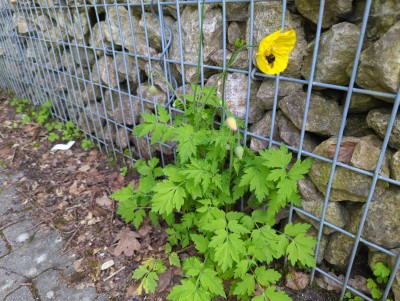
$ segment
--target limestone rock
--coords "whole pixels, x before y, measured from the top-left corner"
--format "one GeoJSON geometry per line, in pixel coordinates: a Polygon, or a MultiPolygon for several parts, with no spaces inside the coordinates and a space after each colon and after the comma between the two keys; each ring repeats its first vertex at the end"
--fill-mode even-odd
{"type": "Polygon", "coordinates": [[[102,105],[98,103],[92,103],[87,106],[84,110],[79,118],[78,122],[78,126],[85,132],[90,133],[96,133],[100,140],[105,138],[104,134],[103,127],[106,121],[105,118],[105,112],[102,105]]]}
{"type": "Polygon", "coordinates": [[[360,113],[369,112],[369,111],[382,105],[382,101],[371,96],[370,95],[353,93],[351,99],[351,101],[349,107],[349,113],[360,113]]]}
{"type": "MultiPolygon", "coordinates": [[[[339,153],[338,161],[344,163],[366,170],[372,171],[376,166],[382,141],[374,135],[360,138],[352,137],[343,137],[339,153]]],[[[331,201],[343,201],[348,200],[356,202],[365,202],[372,182],[372,177],[351,170],[340,166],[336,166],[330,197],[331,201]]],[[[312,165],[309,174],[310,178],[319,190],[325,195],[331,168],[331,164],[320,160],[315,160],[312,165]]],[[[334,158],[334,154],[337,138],[330,138],[317,146],[313,153],[330,159],[334,158]]],[[[380,174],[387,177],[389,176],[389,164],[391,153],[387,152],[382,166],[380,174]]],[[[381,194],[390,185],[386,182],[382,181],[378,181],[375,190],[377,196],[381,194]]]]}
{"type": "MultiPolygon", "coordinates": [[[[272,111],[267,111],[264,117],[250,127],[250,132],[263,137],[270,138],[270,131],[272,124],[272,111]]],[[[268,148],[269,142],[252,136],[250,144],[250,149],[256,152],[268,148]]],[[[275,141],[279,141],[279,136],[277,118],[274,123],[274,127],[273,138],[275,141]]]]}
{"type": "Polygon", "coordinates": [[[249,17],[249,3],[244,3],[236,2],[238,3],[232,2],[228,2],[224,5],[226,5],[226,17],[227,21],[247,21],[249,17]]]}
{"type": "MultiPolygon", "coordinates": [[[[324,195],[318,191],[310,179],[307,177],[298,181],[298,187],[301,197],[302,197],[301,202],[302,207],[305,211],[310,213],[319,218],[321,218],[325,199],[324,195]]],[[[330,201],[329,200],[326,213],[325,220],[340,228],[344,228],[348,221],[349,214],[346,207],[342,203],[330,201]]],[[[298,212],[297,212],[303,219],[312,224],[314,228],[319,229],[319,222],[316,221],[298,212]]],[[[330,234],[336,231],[328,226],[324,226],[323,231],[324,234],[330,234]]]]}
{"type": "MultiPolygon", "coordinates": [[[[182,40],[179,44],[179,34],[176,26],[172,28],[173,34],[177,41],[171,45],[170,54],[172,59],[180,61],[181,59],[180,47],[182,47],[184,61],[197,64],[199,51],[199,27],[197,6],[186,6],[181,15],[182,40]]],[[[219,8],[215,9],[207,6],[203,22],[203,60],[205,64],[209,63],[211,60],[211,55],[216,51],[222,48],[222,13],[219,8]]],[[[185,66],[185,82],[195,82],[197,66],[185,66]]],[[[212,72],[209,70],[204,70],[207,72],[212,72]]],[[[181,72],[180,67],[177,71],[181,72]]],[[[206,77],[209,74],[205,74],[206,77]]]]}
{"type": "MultiPolygon", "coordinates": [[[[91,49],[87,48],[83,45],[77,45],[79,46],[74,46],[70,47],[71,52],[75,62],[77,65],[81,65],[86,68],[93,65],[96,61],[96,56],[95,52],[91,49]]],[[[73,44],[78,44],[78,42],[74,40],[70,42],[73,44]]]]}
{"type": "Polygon", "coordinates": [[[62,69],[69,74],[73,75],[75,74],[76,66],[72,53],[69,49],[66,49],[63,54],[62,59],[62,69]]]}
{"type": "Polygon", "coordinates": [[[106,22],[107,21],[102,21],[100,22],[95,24],[93,28],[92,29],[92,35],[90,39],[89,38],[89,43],[92,48],[96,48],[96,51],[97,55],[101,55],[107,47],[111,48],[111,44],[112,38],[106,22]]]}
{"type": "MultiPolygon", "coordinates": [[[[256,2],[254,5],[254,17],[253,44],[256,45],[266,36],[280,29],[282,13],[282,3],[277,1],[269,1],[267,2],[256,2]]],[[[290,55],[287,69],[281,75],[298,78],[301,76],[301,72],[300,72],[307,43],[306,43],[304,30],[302,24],[302,20],[289,12],[290,11],[286,11],[285,31],[293,28],[296,32],[296,43],[293,50],[290,55]]],[[[248,19],[246,31],[246,43],[250,44],[250,20],[248,19]]],[[[257,48],[254,48],[253,53],[253,62],[256,67],[256,58],[257,48]]]]}
{"type": "Polygon", "coordinates": [[[344,135],[346,136],[361,137],[373,134],[375,133],[370,127],[367,122],[367,114],[348,114],[346,119],[346,123],[344,131],[344,135]]]}
{"type": "MultiPolygon", "coordinates": [[[[319,250],[316,262],[319,264],[321,263],[324,258],[324,255],[328,241],[329,236],[323,234],[321,237],[320,243],[319,250]]],[[[311,227],[306,233],[306,235],[309,235],[312,236],[316,241],[318,237],[318,231],[313,227],[311,227]]],[[[315,251],[315,246],[314,248],[314,253],[315,251]]]]}
{"type": "Polygon", "coordinates": [[[123,81],[124,79],[119,77],[116,68],[114,61],[111,56],[104,55],[98,59],[98,65],[94,64],[93,66],[92,73],[93,80],[98,82],[100,78],[100,81],[105,84],[112,88],[117,88],[119,83],[123,81]]]}
{"type": "Polygon", "coordinates": [[[400,188],[396,187],[392,187],[376,198],[370,203],[370,205],[364,227],[363,233],[363,237],[385,248],[392,248],[399,247],[400,235],[400,188]]]}
{"type": "Polygon", "coordinates": [[[23,35],[27,35],[35,31],[35,27],[31,23],[27,17],[21,12],[17,12],[19,13],[15,13],[13,17],[14,19],[14,23],[15,23],[19,34],[23,35]]]}
{"type": "Polygon", "coordinates": [[[118,123],[130,125],[134,125],[138,124],[140,116],[141,110],[141,106],[140,99],[135,96],[130,96],[112,91],[107,91],[104,96],[104,102],[109,113],[118,123]],[[112,104],[112,107],[109,106],[112,104]]]}
{"type": "MultiPolygon", "coordinates": [[[[226,88],[225,90],[226,104],[230,112],[231,112],[238,118],[244,120],[246,113],[246,108],[248,85],[247,87],[248,80],[247,75],[240,73],[228,73],[226,80],[226,88]]],[[[264,112],[262,109],[262,105],[255,95],[258,89],[259,85],[257,82],[252,82],[251,84],[249,112],[248,115],[248,122],[251,124],[256,122],[262,118],[264,112]]],[[[222,98],[222,81],[219,81],[217,85],[217,95],[222,98]]],[[[207,82],[208,86],[214,85],[215,81],[219,75],[213,75],[207,82]]]]}
{"type": "MultiPolygon", "coordinates": [[[[383,139],[386,133],[391,113],[391,109],[387,108],[381,108],[379,109],[375,109],[370,111],[367,117],[367,122],[370,127],[383,139]]],[[[389,140],[388,145],[396,149],[400,149],[400,118],[397,114],[389,140]]]]}
{"type": "Polygon", "coordinates": [[[123,53],[116,53],[115,56],[115,60],[118,76],[120,80],[124,80],[128,78],[130,82],[131,82],[136,85],[131,89],[135,89],[137,84],[140,80],[140,74],[138,77],[138,70],[137,70],[134,58],[123,53]]]}
{"type": "MultiPolygon", "coordinates": [[[[346,68],[354,59],[355,54],[359,37],[359,27],[353,24],[345,22],[343,22],[332,26],[328,31],[322,33],[321,37],[314,80],[320,82],[341,85],[348,85],[349,82],[349,78],[346,74],[346,68]]],[[[313,55],[315,40],[307,46],[307,52],[301,72],[303,76],[307,79],[309,78],[313,55]]]]}
{"type": "MultiPolygon", "coordinates": [[[[300,141],[301,131],[283,114],[278,114],[278,121],[279,135],[282,140],[289,145],[298,148],[300,145],[300,141]]],[[[305,132],[304,135],[303,146],[303,150],[311,153],[318,145],[318,141],[312,134],[305,132]]]]}
{"type": "Polygon", "coordinates": [[[236,40],[239,39],[245,39],[246,31],[246,29],[244,25],[243,27],[243,23],[233,22],[231,22],[228,27],[227,34],[228,43],[231,45],[235,45],[236,40]]]}
{"type": "MultiPolygon", "coordinates": [[[[352,0],[340,0],[336,1],[329,1],[325,2],[322,23],[322,28],[327,28],[331,26],[336,23],[339,18],[351,12],[352,10],[352,0]]],[[[317,24],[320,6],[320,0],[295,0],[296,6],[301,15],[313,22],[315,24],[317,24]]]]}
{"type": "Polygon", "coordinates": [[[157,94],[153,95],[149,92],[149,85],[147,84],[143,84],[137,88],[137,95],[141,96],[144,102],[144,106],[150,109],[154,109],[155,105],[158,104],[165,105],[167,102],[167,96],[165,92],[164,92],[160,89],[156,87],[156,93],[157,94]]]}
{"type": "Polygon", "coordinates": [[[128,147],[129,141],[129,132],[128,132],[123,128],[118,128],[118,130],[116,130],[116,126],[114,124],[110,124],[110,126],[105,126],[103,130],[105,134],[105,140],[110,141],[114,142],[113,143],[114,148],[118,149],[122,151],[128,147]]]}
{"type": "MultiPolygon", "coordinates": [[[[267,110],[273,109],[274,96],[275,86],[275,80],[273,79],[265,78],[262,82],[256,96],[261,100],[264,106],[267,110]]],[[[289,95],[296,94],[303,91],[301,85],[297,83],[285,81],[280,81],[279,84],[278,96],[278,100],[284,97],[289,95]]]]}
{"type": "MultiPolygon", "coordinates": [[[[241,51],[241,52],[237,54],[236,58],[232,64],[231,67],[232,68],[238,69],[245,70],[248,68],[248,53],[245,51],[241,51]]],[[[219,49],[212,54],[210,58],[215,64],[217,66],[223,67],[223,60],[224,56],[223,49],[219,49]]],[[[231,58],[233,54],[233,52],[229,50],[226,50],[226,66],[228,66],[228,63],[231,58]]]]}
{"type": "MultiPolygon", "coordinates": [[[[398,55],[400,52],[400,21],[398,21],[378,40],[371,46],[362,52],[361,54],[356,81],[357,85],[366,89],[392,93],[396,93],[400,83],[400,56],[398,55]]],[[[351,74],[353,64],[350,64],[347,70],[347,74],[351,74]]]]}
{"type": "MultiPolygon", "coordinates": [[[[309,110],[307,118],[306,131],[312,132],[324,136],[328,136],[337,135],[339,131],[342,115],[341,110],[336,102],[328,100],[319,95],[313,94],[310,100],[309,110]]],[[[303,92],[299,92],[296,94],[290,95],[285,97],[280,101],[279,106],[285,115],[295,124],[299,130],[302,126],[304,110],[306,102],[307,93],[303,92]]]]}
{"type": "Polygon", "coordinates": [[[390,170],[391,172],[390,177],[395,180],[400,180],[400,151],[398,151],[393,154],[393,155],[390,162],[390,170]]]}
{"type": "MultiPolygon", "coordinates": [[[[371,39],[375,39],[379,38],[392,26],[400,19],[400,2],[396,0],[376,0],[372,1],[368,20],[367,29],[367,37],[371,39]]],[[[355,7],[353,13],[355,17],[354,22],[361,23],[365,8],[366,0],[360,0],[354,1],[355,7]]]]}
{"type": "MultiPolygon", "coordinates": [[[[340,232],[337,232],[330,235],[329,241],[325,251],[324,257],[329,263],[338,267],[343,268],[347,267],[349,259],[354,243],[354,239],[347,235],[340,232]]],[[[350,213],[349,222],[345,229],[351,233],[356,234],[361,218],[362,213],[362,209],[356,204],[351,205],[353,206],[349,206],[350,213]]]]}

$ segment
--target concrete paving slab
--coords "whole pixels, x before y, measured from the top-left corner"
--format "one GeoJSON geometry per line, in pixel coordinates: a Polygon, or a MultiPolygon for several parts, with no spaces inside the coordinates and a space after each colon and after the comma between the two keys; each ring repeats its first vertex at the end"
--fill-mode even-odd
{"type": "Polygon", "coordinates": [[[51,268],[70,269],[72,262],[67,256],[60,256],[63,246],[62,238],[55,230],[40,229],[35,235],[31,242],[25,245],[6,256],[0,259],[0,267],[6,268],[8,270],[30,278],[36,277],[44,271],[51,268]]]}
{"type": "Polygon", "coordinates": [[[9,295],[3,300],[5,301],[35,301],[35,299],[31,292],[27,287],[28,286],[23,286],[21,287],[9,295]]]}
{"type": "Polygon", "coordinates": [[[3,230],[3,234],[13,249],[15,249],[29,243],[33,239],[35,234],[38,230],[38,228],[34,226],[38,223],[30,219],[28,219],[18,223],[14,224],[8,227],[3,230]]]}
{"type": "Polygon", "coordinates": [[[38,276],[35,280],[35,285],[38,291],[41,300],[68,301],[95,301],[97,297],[96,291],[94,287],[90,287],[82,289],[73,288],[69,288],[62,279],[62,274],[58,271],[50,270],[45,272],[38,276]]]}
{"type": "Polygon", "coordinates": [[[23,210],[26,206],[20,202],[17,193],[15,186],[11,185],[1,190],[0,191],[0,215],[2,215],[8,212],[14,212],[23,210]]]}
{"type": "Polygon", "coordinates": [[[9,253],[10,250],[9,249],[6,242],[4,240],[0,235],[0,258],[4,256],[9,253]]]}
{"type": "Polygon", "coordinates": [[[4,298],[19,287],[20,287],[21,283],[24,283],[27,279],[15,273],[10,272],[5,269],[1,268],[0,269],[0,300],[4,300],[4,298]]]}

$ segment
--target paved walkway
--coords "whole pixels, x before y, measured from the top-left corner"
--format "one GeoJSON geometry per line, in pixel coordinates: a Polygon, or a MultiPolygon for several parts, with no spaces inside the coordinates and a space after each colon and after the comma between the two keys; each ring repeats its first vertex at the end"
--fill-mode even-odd
{"type": "Polygon", "coordinates": [[[23,200],[17,195],[16,188],[11,184],[13,180],[20,178],[22,175],[7,176],[0,166],[0,301],[32,301],[36,300],[45,301],[105,301],[110,299],[106,296],[97,295],[94,287],[72,287],[67,286],[68,281],[74,272],[73,267],[74,258],[70,254],[62,255],[62,251],[65,243],[59,233],[55,230],[36,226],[38,222],[32,219],[32,213],[34,209],[27,204],[23,204],[23,200]]]}

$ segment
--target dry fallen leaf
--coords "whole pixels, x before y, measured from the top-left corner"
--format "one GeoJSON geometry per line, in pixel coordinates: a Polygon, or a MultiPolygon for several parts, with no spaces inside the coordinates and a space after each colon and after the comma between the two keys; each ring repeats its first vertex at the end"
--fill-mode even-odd
{"type": "Polygon", "coordinates": [[[310,280],[308,275],[304,273],[298,272],[294,270],[291,270],[286,276],[286,287],[290,288],[294,290],[303,290],[309,284],[310,280]]]}
{"type": "Polygon", "coordinates": [[[117,246],[114,251],[114,256],[120,256],[123,252],[127,256],[132,256],[134,255],[134,251],[136,251],[140,250],[141,246],[140,242],[136,239],[137,235],[136,233],[126,228],[123,228],[118,234],[115,240],[119,241],[117,246]]]}
{"type": "MultiPolygon", "coordinates": [[[[333,280],[328,277],[324,275],[322,275],[322,280],[321,278],[317,278],[317,284],[322,288],[328,290],[333,290],[337,292],[340,292],[342,288],[342,285],[333,280]]],[[[337,279],[341,282],[343,281],[344,277],[343,275],[336,276],[334,273],[330,272],[327,273],[331,275],[331,276],[337,279]]]]}
{"type": "Polygon", "coordinates": [[[86,172],[91,169],[90,165],[85,165],[81,167],[77,170],[80,172],[86,172]]]}
{"type": "Polygon", "coordinates": [[[105,262],[101,265],[101,269],[102,271],[107,269],[113,266],[114,264],[114,260],[109,260],[105,262]]]}
{"type": "Polygon", "coordinates": [[[167,271],[160,275],[159,276],[157,291],[158,293],[164,291],[170,285],[172,278],[172,273],[171,269],[168,269],[167,271]]]}
{"type": "MultiPolygon", "coordinates": [[[[349,141],[345,141],[347,142],[342,142],[340,145],[338,157],[337,161],[345,163],[350,163],[355,147],[357,143],[349,141]]],[[[333,159],[335,153],[335,149],[337,144],[331,144],[328,148],[328,157],[333,159]]]]}
{"type": "Polygon", "coordinates": [[[113,201],[110,200],[107,195],[103,195],[102,197],[96,198],[96,204],[101,207],[107,209],[112,209],[112,207],[113,201]]]}

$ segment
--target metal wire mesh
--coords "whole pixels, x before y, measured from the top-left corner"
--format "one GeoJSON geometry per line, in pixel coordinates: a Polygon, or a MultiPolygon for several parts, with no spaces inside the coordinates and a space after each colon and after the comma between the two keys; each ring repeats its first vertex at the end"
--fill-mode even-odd
{"type": "MultiPolygon", "coordinates": [[[[171,112],[181,112],[173,106],[174,94],[171,88],[178,89],[184,94],[190,88],[184,84],[189,82],[196,66],[200,66],[200,84],[204,86],[209,75],[226,69],[226,59],[229,54],[227,37],[228,23],[227,18],[228,4],[244,4],[248,7],[249,35],[248,44],[253,45],[253,31],[255,3],[268,1],[230,0],[206,0],[206,5],[219,5],[222,11],[221,64],[214,64],[204,61],[204,48],[194,49],[201,54],[199,61],[187,60],[184,54],[185,41],[181,18],[184,5],[192,5],[198,12],[197,20],[201,20],[201,2],[197,1],[65,1],[24,1],[0,0],[0,88],[10,89],[20,98],[26,98],[34,104],[40,104],[50,99],[53,104],[53,116],[65,122],[71,120],[77,125],[103,150],[111,156],[122,155],[134,161],[159,156],[164,164],[166,160],[174,157],[174,146],[166,144],[151,146],[148,138],[139,139],[131,135],[132,131],[141,120],[140,113],[154,111],[157,104],[162,104],[171,112]],[[154,98],[148,92],[148,85],[157,84],[160,91],[154,98]],[[164,77],[172,86],[162,83],[164,77]]],[[[344,279],[341,281],[332,276],[319,266],[312,270],[312,280],[319,273],[342,285],[341,301],[347,289],[369,301],[373,299],[348,285],[358,247],[362,244],[396,258],[389,280],[381,300],[386,300],[400,265],[400,255],[363,238],[362,233],[377,182],[382,181],[398,186],[400,182],[379,173],[381,169],[400,101],[400,91],[395,94],[363,89],[355,86],[358,65],[363,47],[371,4],[371,0],[366,0],[358,42],[349,84],[345,86],[315,81],[315,74],[322,30],[325,2],[321,0],[315,32],[315,40],[310,71],[308,80],[281,75],[271,76],[260,73],[252,64],[252,54],[249,50],[245,68],[233,67],[228,71],[247,76],[247,93],[244,120],[245,124],[244,141],[255,138],[267,143],[268,148],[283,142],[275,138],[275,123],[278,106],[280,85],[284,82],[296,83],[304,86],[307,96],[298,146],[286,145],[289,149],[297,153],[297,157],[307,156],[332,164],[321,216],[316,216],[294,205],[290,209],[289,222],[295,212],[305,215],[319,223],[316,252],[320,249],[324,229],[328,227],[355,240],[344,279]],[[341,162],[338,158],[353,93],[369,95],[393,100],[394,104],[375,170],[369,171],[341,162]],[[333,158],[320,156],[304,149],[304,140],[312,90],[323,88],[346,93],[341,122],[333,158]],[[325,220],[335,172],[338,167],[348,169],[372,178],[371,185],[356,234],[354,234],[325,220]],[[250,131],[251,86],[265,78],[270,78],[275,80],[270,131],[261,135],[250,131]]],[[[285,28],[288,4],[284,0],[275,2],[282,4],[281,27],[285,28]]]]}

